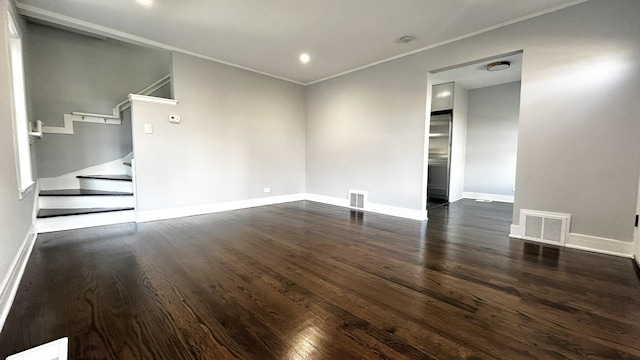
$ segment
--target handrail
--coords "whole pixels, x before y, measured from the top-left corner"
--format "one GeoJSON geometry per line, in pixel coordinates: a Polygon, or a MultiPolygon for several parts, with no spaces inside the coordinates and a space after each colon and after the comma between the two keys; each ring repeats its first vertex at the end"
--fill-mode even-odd
{"type": "MultiPolygon", "coordinates": [[[[108,119],[120,119],[121,112],[129,108],[132,105],[128,96],[127,98],[116,105],[113,109],[113,115],[97,114],[93,113],[79,112],[71,112],[72,115],[83,116],[108,119]]],[[[135,93],[139,95],[149,95],[158,90],[167,84],[171,82],[171,75],[169,74],[141,90],[135,93]]]]}
{"type": "Polygon", "coordinates": [[[73,115],[75,115],[83,117],[92,117],[110,119],[119,119],[119,117],[118,116],[99,114],[94,113],[76,112],[72,112],[73,115]]]}

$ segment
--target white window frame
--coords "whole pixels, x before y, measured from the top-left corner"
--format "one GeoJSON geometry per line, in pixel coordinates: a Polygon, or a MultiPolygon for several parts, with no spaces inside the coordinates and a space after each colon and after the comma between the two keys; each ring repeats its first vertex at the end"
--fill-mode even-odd
{"type": "Polygon", "coordinates": [[[21,33],[13,14],[9,11],[7,14],[8,19],[7,23],[8,45],[11,73],[11,106],[14,142],[14,148],[19,196],[21,199],[29,193],[33,188],[35,183],[33,177],[29,132],[30,132],[28,119],[26,98],[24,70],[21,33]]]}

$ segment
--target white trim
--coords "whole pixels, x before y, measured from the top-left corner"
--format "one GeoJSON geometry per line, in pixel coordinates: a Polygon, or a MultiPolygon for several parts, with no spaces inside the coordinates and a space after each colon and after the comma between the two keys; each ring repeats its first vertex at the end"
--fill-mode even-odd
{"type": "Polygon", "coordinates": [[[508,236],[512,238],[522,239],[522,237],[524,233],[524,227],[517,225],[512,224],[510,227],[510,232],[508,236]]]}
{"type": "Polygon", "coordinates": [[[29,258],[35,244],[35,241],[37,237],[35,226],[32,224],[19,251],[12,262],[8,272],[6,278],[2,279],[2,283],[0,289],[0,332],[3,327],[12,305],[29,258]]]}
{"type": "MultiPolygon", "coordinates": [[[[138,95],[144,95],[148,96],[152,94],[171,82],[171,74],[169,74],[136,93],[138,95]]],[[[115,116],[116,114],[119,118],[121,112],[131,107],[131,101],[129,97],[128,97],[116,105],[113,111],[115,116]]]]}
{"type": "Polygon", "coordinates": [[[480,200],[484,200],[509,203],[514,203],[514,195],[504,195],[485,193],[467,192],[463,192],[463,198],[469,199],[480,200]]]}
{"type": "MultiPolygon", "coordinates": [[[[619,240],[598,237],[574,233],[569,233],[565,241],[564,247],[598,253],[623,257],[628,258],[633,258],[633,243],[619,240]]],[[[511,224],[509,237],[514,238],[521,239],[525,241],[530,241],[523,238],[524,226],[511,224]]],[[[556,243],[552,243],[552,245],[559,245],[556,243]]]]}
{"type": "Polygon", "coordinates": [[[300,85],[305,85],[304,83],[262,71],[211,57],[183,49],[158,42],[106,27],[94,24],[54,12],[46,10],[30,5],[22,3],[16,3],[19,14],[29,17],[64,26],[74,29],[103,36],[114,39],[134,44],[165,50],[178,52],[237,68],[267,76],[300,85]]]}
{"type": "Polygon", "coordinates": [[[306,86],[311,85],[328,80],[371,67],[411,55],[438,47],[471,37],[494,30],[527,20],[579,4],[590,0],[576,0],[564,4],[531,14],[527,15],[486,28],[450,39],[434,44],[430,45],[371,63],[349,70],[333,75],[309,82],[303,84],[306,86]]]}
{"type": "Polygon", "coordinates": [[[133,94],[129,94],[129,101],[133,102],[134,101],[138,101],[152,103],[156,103],[160,104],[176,106],[178,103],[178,101],[173,99],[169,99],[150,96],[145,95],[133,94]]]}
{"type": "Polygon", "coordinates": [[[88,214],[64,216],[37,219],[37,225],[38,233],[42,233],[67,230],[91,227],[124,223],[135,221],[135,212],[132,210],[125,210],[123,211],[115,211],[109,212],[88,214]]]}
{"type": "MultiPolygon", "coordinates": [[[[410,219],[413,220],[424,221],[428,220],[427,214],[428,214],[427,210],[417,210],[405,208],[366,202],[364,209],[358,209],[356,210],[378,213],[386,215],[410,219]]],[[[306,200],[318,202],[326,204],[344,207],[352,209],[350,206],[348,199],[342,199],[328,196],[306,193],[306,200]]]]}
{"type": "Polygon", "coordinates": [[[135,44],[148,46],[156,48],[179,52],[204,59],[271,77],[300,85],[307,86],[371,67],[441,46],[504,27],[576,5],[590,0],[576,0],[524,16],[473,32],[407,52],[332,75],[305,83],[244,66],[225,61],[144,38],[106,27],[94,24],[20,2],[16,4],[19,14],[72,28],[78,30],[103,36],[135,44]]]}
{"type": "Polygon", "coordinates": [[[619,240],[598,237],[574,233],[570,233],[565,243],[565,247],[570,248],[583,250],[610,255],[618,256],[628,258],[633,258],[633,243],[619,240]]]}
{"type": "Polygon", "coordinates": [[[168,219],[192,216],[247,208],[278,204],[282,203],[305,200],[305,193],[268,197],[209,204],[191,206],[185,207],[146,211],[137,211],[136,222],[140,223],[168,219]]]}

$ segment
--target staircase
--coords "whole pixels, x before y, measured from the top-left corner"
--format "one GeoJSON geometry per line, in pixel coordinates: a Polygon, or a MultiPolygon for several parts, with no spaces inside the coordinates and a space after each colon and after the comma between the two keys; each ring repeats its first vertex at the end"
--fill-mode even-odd
{"type": "Polygon", "coordinates": [[[124,174],[114,175],[78,175],[79,188],[48,190],[40,191],[38,200],[39,210],[37,214],[37,228],[39,233],[49,232],[120,223],[135,221],[133,186],[131,174],[131,162],[123,163],[124,174]]]}

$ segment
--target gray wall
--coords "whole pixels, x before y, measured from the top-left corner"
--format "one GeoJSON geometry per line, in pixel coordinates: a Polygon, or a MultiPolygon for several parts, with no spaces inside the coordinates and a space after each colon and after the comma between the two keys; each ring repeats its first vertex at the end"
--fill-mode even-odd
{"type": "MultiPolygon", "coordinates": [[[[12,263],[17,256],[20,248],[22,246],[32,224],[32,214],[34,202],[34,191],[20,201],[19,196],[16,170],[11,105],[11,83],[10,60],[7,42],[8,38],[7,29],[7,12],[9,6],[13,7],[13,2],[5,1],[0,1],[0,126],[3,130],[0,134],[0,261],[0,286],[4,285],[8,278],[12,263]]],[[[0,294],[5,290],[0,287],[0,294]]]]}
{"type": "Polygon", "coordinates": [[[304,88],[294,84],[213,62],[178,53],[172,53],[172,75],[174,96],[179,103],[176,107],[142,102],[133,102],[133,127],[136,168],[138,211],[151,211],[299,193],[303,193],[305,184],[305,121],[304,88]],[[168,114],[181,115],[182,124],[170,124],[167,119],[168,114]],[[155,129],[153,135],[143,134],[144,123],[151,123],[155,129]],[[269,186],[273,192],[267,194],[262,191],[269,186]]]}
{"type": "Polygon", "coordinates": [[[464,192],[470,192],[513,196],[512,188],[515,187],[517,146],[518,142],[518,125],[520,101],[520,82],[513,82],[469,91],[466,166],[464,184],[464,192]]]}
{"type": "Polygon", "coordinates": [[[371,201],[419,210],[421,205],[426,111],[426,99],[430,94],[427,81],[429,71],[523,50],[522,91],[520,113],[516,195],[514,210],[514,224],[521,208],[573,214],[571,232],[632,242],[640,156],[639,88],[640,26],[636,16],[640,11],[640,0],[593,0],[572,7],[313,85],[308,88],[307,159],[307,192],[344,198],[349,187],[367,190],[371,201]]]}
{"type": "Polygon", "coordinates": [[[423,163],[425,150],[426,74],[420,80],[420,74],[404,69],[416,69],[415,57],[406,57],[401,59],[369,68],[307,87],[307,160],[306,187],[307,193],[347,199],[349,189],[368,191],[368,202],[420,210],[423,202],[423,163]]]}
{"type": "MultiPolygon", "coordinates": [[[[170,73],[169,52],[145,48],[113,40],[104,40],[28,22],[27,30],[29,39],[25,46],[27,85],[31,102],[31,119],[40,119],[47,126],[63,126],[63,114],[75,111],[110,114],[115,105],[126,98],[129,93],[136,92],[170,73]]],[[[47,134],[36,143],[36,155],[39,160],[37,169],[39,177],[53,177],[120,158],[132,151],[130,123],[125,122],[124,126],[101,125],[88,123],[82,124],[75,122],[75,135],[47,134]]]]}

